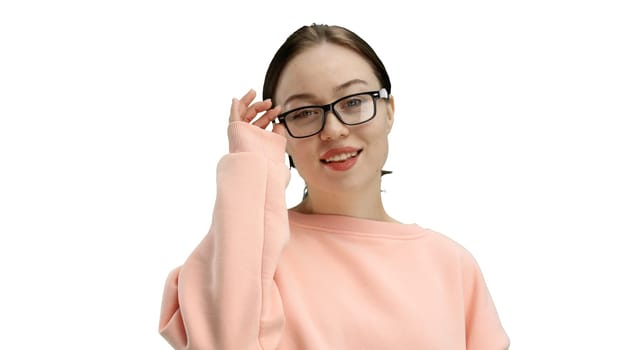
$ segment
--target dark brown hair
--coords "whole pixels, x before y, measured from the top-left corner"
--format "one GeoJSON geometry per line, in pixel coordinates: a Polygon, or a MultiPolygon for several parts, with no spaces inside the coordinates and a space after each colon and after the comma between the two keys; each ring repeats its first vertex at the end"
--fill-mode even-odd
{"type": "Polygon", "coordinates": [[[290,60],[308,48],[324,43],[332,43],[352,50],[356,52],[369,62],[373,69],[376,76],[380,82],[382,87],[386,89],[389,94],[391,93],[391,83],[387,72],[384,65],[370,45],[355,33],[345,28],[339,26],[319,24],[313,24],[309,26],[303,26],[290,35],[278,50],[272,60],[269,66],[264,80],[263,91],[263,99],[274,98],[278,82],[284,68],[290,60]]]}

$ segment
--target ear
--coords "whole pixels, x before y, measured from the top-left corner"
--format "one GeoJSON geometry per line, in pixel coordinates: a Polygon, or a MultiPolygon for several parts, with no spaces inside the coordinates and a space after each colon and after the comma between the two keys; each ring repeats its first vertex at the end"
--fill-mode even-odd
{"type": "Polygon", "coordinates": [[[394,112],[395,108],[394,99],[393,95],[390,95],[388,100],[386,104],[386,108],[387,128],[387,133],[390,133],[391,130],[393,125],[394,119],[394,112]]]}

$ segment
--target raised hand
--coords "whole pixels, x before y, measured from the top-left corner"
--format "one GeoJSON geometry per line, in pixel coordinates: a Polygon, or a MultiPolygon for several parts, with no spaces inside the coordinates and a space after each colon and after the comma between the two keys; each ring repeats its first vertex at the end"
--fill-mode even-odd
{"type": "MultiPolygon", "coordinates": [[[[256,96],[256,92],[252,89],[241,98],[242,99],[233,98],[230,113],[229,122],[241,121],[246,122],[264,129],[281,113],[281,107],[279,106],[272,108],[272,101],[269,99],[252,103],[256,96]],[[263,112],[263,114],[257,118],[256,117],[263,112]]],[[[273,131],[282,135],[284,135],[283,125],[275,124],[273,127],[273,131]]]]}

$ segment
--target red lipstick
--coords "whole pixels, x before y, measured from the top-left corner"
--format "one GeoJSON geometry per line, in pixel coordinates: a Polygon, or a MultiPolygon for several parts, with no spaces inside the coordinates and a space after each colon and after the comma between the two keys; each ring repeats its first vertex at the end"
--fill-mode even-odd
{"type": "Polygon", "coordinates": [[[339,171],[343,171],[347,170],[351,168],[357,163],[358,157],[362,150],[352,147],[342,147],[338,148],[330,149],[321,156],[320,161],[327,167],[333,170],[339,171]]]}

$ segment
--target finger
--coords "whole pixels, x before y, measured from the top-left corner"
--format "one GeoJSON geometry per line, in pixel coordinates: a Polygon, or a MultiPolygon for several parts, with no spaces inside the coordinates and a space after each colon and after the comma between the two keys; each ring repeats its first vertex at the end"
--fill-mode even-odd
{"type": "Polygon", "coordinates": [[[280,114],[281,110],[281,106],[276,106],[276,107],[269,110],[253,123],[253,124],[262,128],[265,128],[280,114]]]}
{"type": "Polygon", "coordinates": [[[255,93],[254,89],[250,89],[240,100],[240,101],[244,107],[248,107],[255,98],[256,96],[256,91],[255,93]]]}
{"type": "Polygon", "coordinates": [[[232,100],[230,111],[229,122],[237,121],[241,120],[241,119],[239,111],[239,106],[240,102],[238,99],[234,98],[232,100]]]}
{"type": "Polygon", "coordinates": [[[243,117],[250,103],[254,100],[256,96],[256,92],[252,89],[250,89],[241,99],[237,100],[238,116],[240,117],[236,120],[244,120],[244,118],[243,117]]]}
{"type": "Polygon", "coordinates": [[[242,117],[242,120],[249,122],[255,118],[259,113],[266,111],[271,107],[271,102],[270,100],[266,100],[264,101],[259,101],[254,103],[247,108],[242,117]]]}

